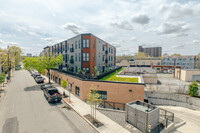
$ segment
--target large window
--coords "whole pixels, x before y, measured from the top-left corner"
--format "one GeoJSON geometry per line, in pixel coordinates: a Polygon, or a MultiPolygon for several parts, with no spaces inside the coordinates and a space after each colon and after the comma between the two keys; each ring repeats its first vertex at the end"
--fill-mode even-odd
{"type": "Polygon", "coordinates": [[[83,39],[83,48],[89,48],[89,39],[83,39]]]}
{"type": "Polygon", "coordinates": [[[80,40],[78,40],[79,46],[80,49],[80,40]]]}
{"type": "Polygon", "coordinates": [[[83,53],[83,61],[89,61],[89,53],[83,53]]]}
{"type": "Polygon", "coordinates": [[[80,89],[77,85],[75,88],[75,94],[78,96],[80,96],[80,89]]]}
{"type": "Polygon", "coordinates": [[[93,48],[95,48],[95,40],[93,40],[93,48]]]}
{"type": "Polygon", "coordinates": [[[81,53],[79,53],[79,63],[81,60],[81,53]]]}
{"type": "Polygon", "coordinates": [[[89,72],[89,68],[83,68],[83,71],[87,72],[88,70],[89,72]]]}
{"type": "Polygon", "coordinates": [[[77,49],[77,41],[75,41],[75,49],[77,49]]]}
{"type": "Polygon", "coordinates": [[[77,52],[75,55],[75,61],[77,61],[77,52]]]}
{"type": "MultiPolygon", "coordinates": [[[[106,100],[107,100],[107,91],[103,91],[97,90],[97,92],[99,95],[99,99],[106,100]]],[[[92,89],[92,91],[93,91],[93,90],[92,89]]]]}
{"type": "Polygon", "coordinates": [[[104,57],[105,58],[103,54],[102,56],[102,61],[104,61],[104,57]]]}

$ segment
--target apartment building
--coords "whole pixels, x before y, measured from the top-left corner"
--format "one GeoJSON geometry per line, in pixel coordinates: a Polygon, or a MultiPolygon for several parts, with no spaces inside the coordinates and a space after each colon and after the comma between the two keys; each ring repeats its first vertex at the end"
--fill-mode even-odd
{"type": "Polygon", "coordinates": [[[59,66],[59,70],[60,69],[73,72],[77,74],[79,69],[83,70],[86,74],[92,75],[92,73],[95,67],[98,70],[99,74],[103,73],[109,69],[115,66],[116,66],[116,48],[110,44],[90,33],[85,33],[87,34],[80,34],[67,40],[61,42],[49,47],[45,47],[44,51],[49,50],[52,55],[57,55],[62,54],[63,56],[63,64],[59,66]]]}
{"type": "Polygon", "coordinates": [[[138,47],[138,52],[142,52],[150,56],[155,57],[161,57],[162,55],[162,47],[150,47],[144,48],[141,46],[138,47]]]}
{"type": "Polygon", "coordinates": [[[181,66],[182,69],[195,69],[197,67],[197,63],[198,59],[197,56],[171,56],[173,57],[167,56],[169,57],[163,57],[162,60],[162,65],[171,66],[181,66]]]}

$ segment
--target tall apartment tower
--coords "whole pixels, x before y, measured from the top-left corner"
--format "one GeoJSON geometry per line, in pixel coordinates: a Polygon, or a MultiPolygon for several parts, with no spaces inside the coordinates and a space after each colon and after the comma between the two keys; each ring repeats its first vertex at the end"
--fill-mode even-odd
{"type": "Polygon", "coordinates": [[[63,69],[67,71],[72,71],[70,72],[78,73],[79,68],[80,69],[86,72],[87,74],[92,75],[92,73],[95,67],[96,67],[100,74],[105,72],[108,68],[115,67],[116,65],[116,48],[108,43],[90,33],[86,33],[88,34],[81,34],[64,41],[59,43],[52,46],[51,45],[49,51],[50,49],[51,54],[56,55],[62,54],[63,56],[63,64],[59,66],[59,69],[63,69]]]}
{"type": "Polygon", "coordinates": [[[162,55],[162,47],[152,47],[144,48],[141,46],[138,47],[138,52],[143,52],[148,55],[154,57],[161,57],[162,55]]]}

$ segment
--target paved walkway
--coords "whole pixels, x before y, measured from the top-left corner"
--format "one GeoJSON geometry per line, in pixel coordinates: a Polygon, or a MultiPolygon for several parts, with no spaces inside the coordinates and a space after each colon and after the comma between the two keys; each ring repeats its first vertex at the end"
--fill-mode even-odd
{"type": "MultiPolygon", "coordinates": [[[[129,131],[124,128],[104,115],[98,111],[97,110],[96,115],[97,120],[98,120],[104,124],[104,125],[96,129],[100,132],[103,133],[129,133],[129,131]]],[[[70,99],[72,102],[71,101],[70,105],[77,113],[83,117],[84,116],[88,114],[90,114],[91,110],[91,109],[90,105],[89,105],[72,94],[70,95],[70,99]]],[[[64,92],[65,90],[65,94],[67,94],[68,96],[69,92],[67,90],[62,88],[63,87],[57,86],[59,87],[56,87],[60,92],[64,92]]],[[[49,78],[46,78],[46,83],[48,79],[49,78]]],[[[52,81],[51,79],[51,83],[55,83],[52,81]]],[[[63,100],[68,100],[66,99],[65,99],[63,100]]]]}

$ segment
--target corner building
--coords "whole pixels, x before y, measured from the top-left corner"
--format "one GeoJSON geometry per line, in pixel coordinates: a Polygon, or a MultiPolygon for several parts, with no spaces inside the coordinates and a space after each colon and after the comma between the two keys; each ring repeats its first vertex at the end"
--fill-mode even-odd
{"type": "Polygon", "coordinates": [[[63,56],[63,64],[59,66],[59,70],[60,69],[73,72],[77,74],[79,69],[83,70],[86,74],[92,75],[92,71],[94,70],[95,66],[99,72],[99,74],[101,74],[108,70],[109,68],[117,66],[116,65],[116,48],[110,44],[90,33],[85,33],[87,34],[81,34],[64,41],[49,47],[44,47],[49,49],[52,55],[57,55],[62,54],[63,56]]]}

